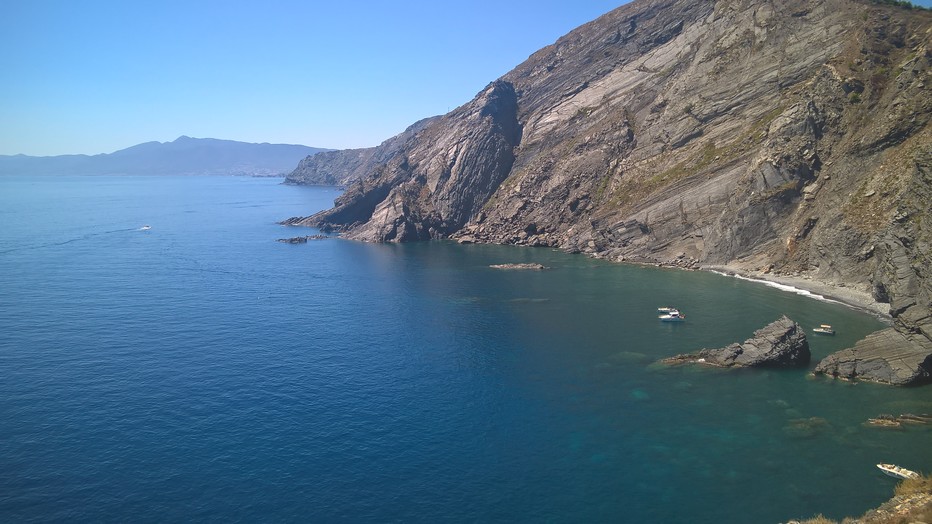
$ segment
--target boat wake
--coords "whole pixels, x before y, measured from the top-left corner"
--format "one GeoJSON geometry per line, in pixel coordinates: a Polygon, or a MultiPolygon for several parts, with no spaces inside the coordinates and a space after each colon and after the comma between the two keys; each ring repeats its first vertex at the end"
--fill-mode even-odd
{"type": "Polygon", "coordinates": [[[4,254],[22,251],[33,250],[45,248],[61,246],[94,238],[106,235],[141,230],[141,228],[125,228],[93,233],[89,233],[76,237],[64,240],[53,242],[49,242],[27,245],[0,250],[0,254],[4,254]]]}

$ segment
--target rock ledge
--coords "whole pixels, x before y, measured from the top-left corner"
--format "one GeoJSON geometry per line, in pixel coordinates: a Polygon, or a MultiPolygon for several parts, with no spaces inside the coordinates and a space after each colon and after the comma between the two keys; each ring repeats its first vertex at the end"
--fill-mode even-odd
{"type": "Polygon", "coordinates": [[[902,333],[891,327],[871,334],[850,348],[829,355],[816,366],[814,373],[850,380],[858,379],[893,385],[918,385],[932,382],[932,343],[922,335],[911,335],[902,333]]]}
{"type": "Polygon", "coordinates": [[[809,345],[803,330],[799,325],[784,315],[774,322],[754,332],[754,336],[741,343],[735,343],[720,349],[702,349],[697,353],[679,355],[661,360],[666,364],[700,363],[720,367],[803,367],[809,363],[811,356],[809,345]]]}

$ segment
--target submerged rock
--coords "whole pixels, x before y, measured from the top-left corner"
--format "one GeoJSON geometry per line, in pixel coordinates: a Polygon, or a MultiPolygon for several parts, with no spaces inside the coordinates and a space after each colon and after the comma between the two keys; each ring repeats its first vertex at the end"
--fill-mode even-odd
{"type": "Polygon", "coordinates": [[[925,336],[905,334],[892,328],[888,328],[871,334],[850,348],[829,355],[816,366],[814,373],[850,380],[858,379],[893,385],[917,385],[932,382],[932,343],[925,336]]]}
{"type": "Polygon", "coordinates": [[[310,240],[320,240],[328,238],[326,235],[316,235],[310,235],[302,236],[287,238],[283,238],[277,239],[277,242],[293,244],[307,243],[309,239],[310,240]]]}
{"type": "Polygon", "coordinates": [[[787,436],[799,438],[809,438],[814,437],[830,427],[826,419],[819,417],[810,417],[808,418],[799,418],[788,421],[788,424],[783,427],[783,431],[787,436]]]}
{"type": "Polygon", "coordinates": [[[541,264],[535,263],[510,263],[506,264],[494,264],[489,266],[490,268],[499,269],[514,269],[535,270],[539,270],[548,269],[548,267],[541,264]]]}
{"type": "Polygon", "coordinates": [[[869,418],[864,425],[876,427],[892,427],[897,428],[901,427],[905,424],[912,425],[916,425],[929,424],[932,420],[932,415],[924,414],[917,415],[909,413],[905,413],[899,416],[895,416],[890,414],[881,414],[874,418],[869,418]]]}
{"type": "Polygon", "coordinates": [[[804,330],[796,323],[784,315],[776,321],[756,331],[753,336],[742,343],[735,343],[720,349],[703,349],[697,353],[679,355],[662,360],[667,364],[698,363],[721,367],[799,367],[806,366],[812,358],[804,330]]]}

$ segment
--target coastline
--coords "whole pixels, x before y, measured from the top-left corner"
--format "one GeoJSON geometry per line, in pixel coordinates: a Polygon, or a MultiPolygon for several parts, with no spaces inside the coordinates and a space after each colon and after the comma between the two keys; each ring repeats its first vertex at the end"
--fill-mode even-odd
{"type": "Polygon", "coordinates": [[[730,265],[707,265],[700,267],[700,270],[712,272],[741,279],[755,282],[802,295],[818,300],[840,303],[849,307],[867,312],[887,322],[892,322],[892,317],[889,312],[889,304],[877,302],[870,293],[849,287],[842,287],[806,276],[797,276],[779,275],[757,271],[753,271],[730,265]]]}

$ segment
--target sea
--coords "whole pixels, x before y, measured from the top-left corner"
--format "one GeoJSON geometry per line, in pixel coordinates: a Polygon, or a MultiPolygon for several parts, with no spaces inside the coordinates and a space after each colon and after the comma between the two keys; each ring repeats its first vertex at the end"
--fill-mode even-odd
{"type": "Polygon", "coordinates": [[[277,221],[327,208],[340,193],[336,188],[287,186],[274,177],[0,176],[0,522],[691,522],[775,523],[822,514],[835,519],[860,514],[892,497],[896,481],[874,467],[882,461],[932,473],[932,427],[877,428],[865,422],[881,414],[932,413],[932,387],[899,388],[818,378],[809,373],[818,360],[887,325],[881,319],[838,303],[717,274],[611,263],[545,248],[426,242],[396,245],[328,238],[291,245],[277,239],[315,234],[315,229],[281,227],[277,221]],[[785,314],[806,328],[814,360],[806,370],[729,370],[657,364],[664,357],[738,342],[785,314]],[[658,322],[658,306],[677,306],[687,317],[679,324],[658,322]],[[501,270],[490,265],[539,262],[547,270],[501,270]],[[835,337],[813,335],[810,330],[823,322],[835,326],[835,337]]]}

